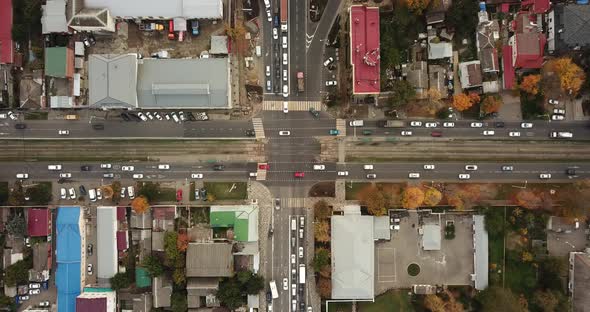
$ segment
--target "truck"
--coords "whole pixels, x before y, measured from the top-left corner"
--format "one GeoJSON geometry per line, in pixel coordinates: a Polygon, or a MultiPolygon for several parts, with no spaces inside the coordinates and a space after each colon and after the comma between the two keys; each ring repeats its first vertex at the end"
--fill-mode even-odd
{"type": "Polygon", "coordinates": [[[304,73],[302,72],[297,72],[297,80],[298,92],[303,92],[304,90],[304,73]]]}
{"type": "Polygon", "coordinates": [[[164,30],[164,25],[157,23],[153,23],[143,23],[139,25],[139,29],[143,31],[160,31],[164,30]]]}
{"type": "Polygon", "coordinates": [[[288,12],[288,0],[281,0],[280,7],[280,11],[281,31],[283,32],[287,32],[288,12]]]}
{"type": "Polygon", "coordinates": [[[306,274],[305,270],[305,266],[304,264],[300,264],[299,271],[299,283],[301,284],[305,284],[306,274]]]}
{"type": "Polygon", "coordinates": [[[277,299],[279,297],[278,292],[276,285],[276,282],[273,280],[269,282],[270,289],[271,293],[273,299],[277,299]]]}
{"type": "Polygon", "coordinates": [[[572,132],[562,131],[558,132],[554,131],[550,133],[550,138],[561,138],[568,139],[573,137],[573,133],[572,132]]]}
{"type": "Polygon", "coordinates": [[[379,122],[379,124],[380,126],[386,128],[401,128],[405,127],[405,122],[400,120],[383,120],[379,122]]]}

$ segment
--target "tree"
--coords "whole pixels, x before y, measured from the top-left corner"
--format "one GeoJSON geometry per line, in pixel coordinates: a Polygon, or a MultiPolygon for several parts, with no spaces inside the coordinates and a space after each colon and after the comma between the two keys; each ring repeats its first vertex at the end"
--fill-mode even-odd
{"type": "Polygon", "coordinates": [[[515,204],[528,209],[536,209],[540,207],[541,205],[541,199],[534,191],[526,189],[521,190],[515,194],[514,201],[515,204]]]}
{"type": "Polygon", "coordinates": [[[257,274],[255,274],[251,272],[250,278],[243,285],[245,290],[247,294],[252,294],[250,295],[258,294],[262,289],[263,291],[265,283],[263,277],[257,274]]]}
{"type": "Polygon", "coordinates": [[[314,232],[315,240],[318,242],[330,242],[331,238],[330,233],[330,226],[328,222],[326,221],[322,221],[314,223],[314,232]]]}
{"type": "Polygon", "coordinates": [[[314,204],[314,214],[317,219],[325,219],[329,218],[332,214],[332,210],[331,208],[325,200],[320,200],[314,204]]]}
{"type": "Polygon", "coordinates": [[[436,206],[442,199],[442,194],[438,189],[430,187],[424,193],[424,200],[423,204],[429,206],[436,206]]]}
{"type": "Polygon", "coordinates": [[[407,209],[415,209],[419,207],[424,201],[424,193],[421,188],[413,186],[412,186],[405,188],[402,194],[402,206],[407,209]]]}
{"type": "Polygon", "coordinates": [[[331,297],[331,293],[332,287],[331,280],[330,278],[326,278],[320,277],[317,286],[318,293],[319,292],[321,298],[326,299],[331,297]]]}
{"type": "Polygon", "coordinates": [[[486,312],[495,312],[499,311],[508,312],[524,312],[526,311],[519,302],[518,297],[512,293],[512,291],[508,288],[503,288],[496,286],[492,286],[479,293],[476,297],[476,300],[481,304],[481,309],[477,311],[486,312]]]}
{"type": "Polygon", "coordinates": [[[45,205],[51,202],[52,196],[51,183],[40,183],[32,187],[26,189],[25,193],[27,197],[29,197],[32,202],[42,205],[45,205]]]}
{"type": "Polygon", "coordinates": [[[557,59],[553,61],[552,66],[559,78],[562,91],[572,95],[576,95],[579,91],[585,80],[585,74],[581,68],[573,62],[571,58],[567,57],[563,57],[557,59]]]}
{"type": "Polygon", "coordinates": [[[220,300],[221,304],[231,310],[234,310],[245,304],[245,300],[239,283],[236,278],[223,278],[219,285],[218,289],[216,293],[216,297],[220,300]]]}
{"type": "Polygon", "coordinates": [[[14,185],[13,189],[12,189],[8,198],[8,205],[13,206],[23,206],[25,202],[24,190],[20,181],[16,181],[14,185]]]}
{"type": "Polygon", "coordinates": [[[9,192],[8,185],[7,183],[5,184],[0,184],[0,205],[4,205],[7,203],[9,196],[9,192]]]}
{"type": "Polygon", "coordinates": [[[26,234],[27,230],[27,224],[22,213],[18,213],[13,215],[11,219],[6,223],[6,230],[11,234],[17,236],[22,237],[26,234]]]}
{"type": "Polygon", "coordinates": [[[445,305],[445,303],[442,298],[434,294],[428,294],[424,299],[424,307],[428,309],[433,312],[446,312],[445,305]]]}
{"type": "Polygon", "coordinates": [[[186,279],[186,275],[185,268],[183,267],[176,267],[173,272],[172,277],[174,284],[179,285],[181,285],[185,283],[186,279]]]}
{"type": "Polygon", "coordinates": [[[389,98],[388,105],[392,108],[402,107],[406,105],[408,101],[414,98],[416,94],[414,87],[406,80],[395,80],[393,84],[392,94],[389,98]]]}
{"type": "Polygon", "coordinates": [[[131,201],[131,206],[135,213],[140,214],[142,214],[149,210],[150,206],[146,197],[142,196],[137,196],[139,197],[134,198],[132,202],[131,201]]]}
{"type": "Polygon", "coordinates": [[[142,266],[147,270],[151,277],[157,277],[163,274],[164,270],[164,269],[161,263],[160,259],[152,255],[147,255],[144,259],[142,263],[142,266]]]}
{"type": "Polygon", "coordinates": [[[528,75],[523,78],[523,79],[520,85],[520,89],[525,92],[529,94],[534,95],[538,94],[539,90],[539,87],[541,79],[541,75],[528,75]]]}
{"type": "Polygon", "coordinates": [[[111,288],[116,291],[121,289],[128,288],[133,282],[130,271],[122,273],[124,272],[122,272],[116,273],[110,280],[111,288]]]}
{"type": "Polygon", "coordinates": [[[462,93],[460,94],[454,95],[453,98],[452,107],[456,109],[458,111],[463,111],[469,109],[474,104],[468,95],[462,93]]]}
{"type": "Polygon", "coordinates": [[[160,187],[159,183],[149,182],[143,182],[139,188],[138,193],[137,191],[138,196],[142,196],[146,198],[148,200],[146,201],[151,201],[153,202],[157,197],[160,192],[160,187]]]}
{"type": "Polygon", "coordinates": [[[113,200],[117,200],[120,198],[121,184],[119,181],[114,181],[110,186],[113,192],[113,196],[112,198],[113,200]]]}
{"type": "Polygon", "coordinates": [[[178,233],[177,240],[177,247],[178,251],[182,252],[186,252],[187,248],[188,250],[189,238],[186,232],[180,232],[182,233],[178,233]]]}
{"type": "Polygon", "coordinates": [[[101,187],[103,197],[106,199],[110,199],[113,198],[114,192],[113,188],[112,187],[107,185],[108,186],[105,186],[101,187]]]}
{"type": "Polygon", "coordinates": [[[27,259],[23,260],[20,260],[11,265],[6,268],[5,272],[4,281],[7,286],[14,286],[20,284],[26,284],[28,281],[28,272],[32,267],[32,259],[27,259]]]}
{"type": "Polygon", "coordinates": [[[427,8],[430,3],[430,0],[405,0],[405,2],[409,9],[416,13],[417,15],[421,15],[423,11],[427,8]]]}
{"type": "Polygon", "coordinates": [[[499,97],[493,96],[487,96],[483,101],[481,107],[481,108],[485,113],[489,114],[493,113],[498,112],[503,103],[499,97]]]}
{"type": "Polygon", "coordinates": [[[174,291],[171,296],[171,308],[173,312],[186,312],[188,309],[187,298],[187,294],[183,291],[174,291]]]}
{"type": "Polygon", "coordinates": [[[559,301],[556,295],[550,290],[536,290],[533,296],[533,302],[541,311],[546,312],[552,312],[557,311],[556,309],[559,304],[559,301]]]}
{"type": "Polygon", "coordinates": [[[176,266],[177,259],[180,257],[180,253],[177,247],[178,233],[169,231],[164,234],[164,249],[166,257],[165,264],[166,262],[166,266],[171,267],[171,268],[176,266]]]}
{"type": "Polygon", "coordinates": [[[361,203],[361,204],[366,206],[369,213],[375,216],[382,216],[387,213],[388,199],[385,193],[380,188],[373,184],[366,186],[357,193],[357,198],[361,203]]]}
{"type": "Polygon", "coordinates": [[[312,261],[312,265],[314,269],[315,272],[319,272],[323,267],[330,265],[330,252],[325,248],[320,248],[316,249],[314,257],[312,261]]]}
{"type": "Polygon", "coordinates": [[[456,36],[462,39],[467,38],[471,38],[474,40],[473,34],[478,22],[477,14],[472,13],[478,11],[478,5],[477,1],[467,0],[453,0],[449,9],[446,14],[446,23],[454,28],[456,36]]]}

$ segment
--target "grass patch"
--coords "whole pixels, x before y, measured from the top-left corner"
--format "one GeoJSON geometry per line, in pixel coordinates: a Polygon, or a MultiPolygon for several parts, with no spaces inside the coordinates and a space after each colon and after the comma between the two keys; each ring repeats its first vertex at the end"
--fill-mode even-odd
{"type": "Polygon", "coordinates": [[[7,182],[0,182],[0,205],[5,205],[8,199],[9,193],[9,183],[7,182]]]}
{"type": "Polygon", "coordinates": [[[522,115],[523,119],[527,120],[542,119],[547,120],[548,115],[546,113],[543,108],[543,96],[540,92],[536,96],[528,95],[522,91],[520,99],[522,115]]]}
{"type": "Polygon", "coordinates": [[[358,302],[358,311],[363,312],[384,312],[388,311],[395,312],[416,311],[411,304],[409,296],[407,294],[408,290],[393,290],[386,293],[375,298],[375,302],[358,302]]]}
{"type": "Polygon", "coordinates": [[[193,181],[191,181],[189,185],[189,200],[191,201],[195,201],[195,182],[193,181]]]}
{"type": "Polygon", "coordinates": [[[520,253],[512,250],[507,250],[506,261],[507,264],[505,270],[505,285],[515,293],[523,293],[529,298],[536,287],[537,280],[535,267],[529,263],[525,263],[520,260],[520,253]]]}
{"type": "Polygon", "coordinates": [[[345,199],[348,200],[356,200],[357,198],[357,193],[362,189],[371,183],[363,182],[358,183],[356,182],[346,182],[345,185],[345,190],[346,188],[345,195],[345,199]]]}
{"type": "Polygon", "coordinates": [[[328,311],[347,312],[352,312],[352,305],[351,303],[341,302],[333,302],[328,304],[328,311]]]}
{"type": "Polygon", "coordinates": [[[247,186],[246,182],[204,182],[204,186],[209,194],[213,195],[216,200],[242,200],[247,198],[247,186]],[[233,190],[231,186],[235,186],[233,190]],[[230,188],[232,190],[230,193],[230,188]]]}
{"type": "Polygon", "coordinates": [[[210,221],[209,216],[210,208],[208,207],[190,207],[191,223],[194,224],[199,224],[203,223],[208,225],[210,221]]]}
{"type": "Polygon", "coordinates": [[[26,112],[24,115],[24,119],[27,120],[47,120],[48,118],[48,112],[26,112]]]}
{"type": "Polygon", "coordinates": [[[158,193],[155,196],[154,201],[157,202],[175,202],[176,200],[176,190],[173,188],[160,188],[158,193]]]}

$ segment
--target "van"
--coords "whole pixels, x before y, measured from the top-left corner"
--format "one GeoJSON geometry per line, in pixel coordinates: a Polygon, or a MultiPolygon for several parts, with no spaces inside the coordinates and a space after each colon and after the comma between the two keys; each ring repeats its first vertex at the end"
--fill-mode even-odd
{"type": "Polygon", "coordinates": [[[283,49],[287,49],[288,47],[287,40],[287,36],[282,36],[282,47],[283,49]]]}
{"type": "Polygon", "coordinates": [[[88,192],[89,199],[93,202],[96,201],[96,190],[94,189],[90,189],[88,192]]]}
{"type": "Polygon", "coordinates": [[[350,121],[349,125],[352,127],[360,127],[364,126],[364,121],[362,120],[352,120],[354,121],[350,121]]]}
{"type": "Polygon", "coordinates": [[[62,166],[60,165],[48,165],[48,170],[53,170],[51,171],[60,170],[62,169],[62,166]]]}
{"type": "Polygon", "coordinates": [[[261,55],[261,46],[256,46],[256,48],[255,46],[256,56],[260,57],[261,55]]]}
{"type": "Polygon", "coordinates": [[[295,231],[297,228],[297,222],[295,218],[294,217],[291,221],[291,230],[295,231]]]}
{"type": "Polygon", "coordinates": [[[133,186],[129,186],[127,189],[128,193],[128,197],[131,199],[134,199],[134,188],[133,186]]]}

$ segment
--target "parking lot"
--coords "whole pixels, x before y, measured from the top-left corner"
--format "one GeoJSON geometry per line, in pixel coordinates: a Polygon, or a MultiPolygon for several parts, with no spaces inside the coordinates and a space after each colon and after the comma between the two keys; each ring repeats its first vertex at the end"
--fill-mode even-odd
{"type": "Polygon", "coordinates": [[[392,288],[408,288],[415,284],[444,285],[468,285],[472,282],[470,276],[473,272],[473,254],[472,217],[467,215],[428,215],[420,220],[417,212],[411,211],[405,216],[400,217],[399,230],[393,230],[390,241],[376,242],[376,249],[375,267],[376,275],[376,293],[381,293],[392,288]],[[440,224],[442,232],[447,221],[452,221],[455,226],[455,238],[448,240],[444,238],[444,233],[441,233],[441,249],[434,251],[425,251],[422,247],[422,237],[418,229],[421,223],[426,224],[440,224]],[[406,270],[410,264],[417,264],[420,268],[419,274],[411,277],[406,270]]]}

